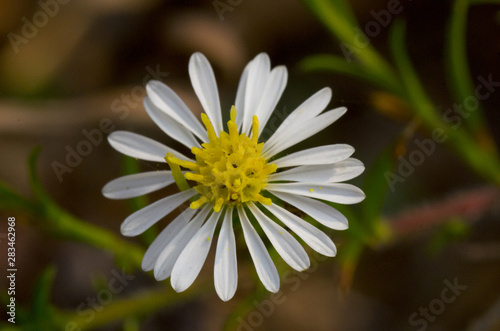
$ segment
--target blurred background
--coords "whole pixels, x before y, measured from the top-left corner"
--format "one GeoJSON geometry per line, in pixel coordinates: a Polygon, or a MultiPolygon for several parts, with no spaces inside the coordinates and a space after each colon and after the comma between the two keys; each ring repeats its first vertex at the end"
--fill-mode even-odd
{"type": "MultiPolygon", "coordinates": [[[[16,245],[18,322],[13,330],[41,329],[32,323],[41,310],[50,315],[55,322],[43,328],[77,330],[310,330],[500,330],[500,211],[499,170],[492,160],[490,175],[478,171],[489,159],[496,160],[496,147],[500,141],[500,57],[500,7],[497,1],[471,1],[463,27],[468,67],[473,88],[488,79],[490,96],[480,101],[484,121],[477,142],[488,153],[473,166],[474,155],[465,160],[456,144],[435,143],[435,149],[411,174],[391,183],[386,174],[397,174],[402,160],[419,147],[414,140],[430,139],[433,127],[400,95],[341,69],[350,65],[347,60],[330,71],[310,57],[324,53],[345,60],[341,41],[324,18],[321,3],[336,3],[340,1],[253,0],[187,1],[130,0],[42,1],[0,1],[0,181],[19,195],[2,192],[0,240],[2,252],[7,251],[7,217],[16,217],[16,245]],[[204,52],[214,68],[224,113],[233,103],[240,75],[247,62],[260,52],[268,52],[273,66],[285,64],[289,71],[288,85],[276,109],[288,114],[305,99],[326,85],[334,89],[330,107],[347,106],[348,112],[332,126],[288,151],[330,143],[345,143],[356,147],[355,156],[365,164],[367,171],[352,183],[379,197],[374,231],[365,236],[363,206],[344,210],[354,232],[341,233],[327,230],[338,247],[339,257],[325,259],[310,253],[318,265],[298,276],[274,255],[282,276],[281,297],[271,296],[260,287],[245,244],[238,247],[239,285],[235,297],[227,303],[220,301],[213,288],[214,246],[194,287],[175,295],[168,280],[158,284],[151,275],[119,259],[114,251],[57,230],[49,213],[16,201],[38,201],[30,186],[28,157],[36,146],[41,146],[36,166],[40,182],[52,202],[86,224],[94,225],[143,250],[154,235],[124,239],[119,233],[120,222],[145,201],[109,201],[100,194],[103,184],[127,172],[160,168],[157,164],[137,163],[125,159],[110,147],[105,138],[113,129],[140,133],[183,151],[156,127],[141,105],[146,81],[157,78],[173,88],[197,115],[203,110],[190,85],[187,67],[192,52],[204,52]],[[120,292],[92,310],[88,300],[97,297],[123,269],[131,279],[120,292]],[[147,295],[164,292],[165,302],[147,295]],[[81,318],[73,329],[67,323],[76,317],[81,318]],[[49,311],[37,306],[44,297],[49,311]],[[84,156],[73,155],[77,148],[85,150],[84,156]]],[[[343,2],[350,7],[360,29],[375,21],[381,10],[396,12],[369,37],[369,47],[388,63],[396,63],[389,40],[394,21],[406,22],[406,49],[436,114],[443,114],[466,99],[456,99],[449,73],[449,47],[450,19],[465,1],[420,1],[352,0],[343,2]]],[[[151,202],[177,189],[170,187],[146,198],[151,202]]],[[[467,115],[445,121],[450,126],[469,119],[467,115]]],[[[3,278],[1,298],[8,301],[3,278]]],[[[7,270],[6,258],[0,259],[0,265],[7,270]]]]}

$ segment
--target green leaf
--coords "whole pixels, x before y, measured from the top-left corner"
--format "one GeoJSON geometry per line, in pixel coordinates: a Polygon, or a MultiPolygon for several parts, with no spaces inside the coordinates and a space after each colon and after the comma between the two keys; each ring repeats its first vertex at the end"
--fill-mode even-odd
{"type": "Polygon", "coordinates": [[[42,219],[44,223],[36,223],[42,225],[44,230],[48,231],[51,235],[70,240],[84,243],[113,252],[116,258],[126,267],[140,267],[144,250],[136,245],[123,240],[113,233],[87,222],[81,220],[66,211],[56,204],[44,190],[39,180],[36,168],[36,161],[40,151],[39,147],[31,153],[29,160],[29,168],[31,185],[35,194],[37,207],[37,220],[42,219]]]}
{"type": "MultiPolygon", "coordinates": [[[[451,16],[448,23],[446,41],[446,64],[448,83],[451,86],[457,102],[463,103],[465,99],[471,96],[475,96],[475,89],[471,75],[468,67],[466,41],[466,34],[468,7],[468,0],[456,0],[453,6],[451,16]]],[[[469,113],[469,117],[465,123],[476,136],[477,134],[483,143],[488,143],[488,149],[493,150],[493,143],[485,123],[483,109],[479,106],[477,110],[469,113]],[[485,134],[490,139],[485,139],[485,134]]]]}
{"type": "Polygon", "coordinates": [[[366,199],[360,204],[362,215],[361,219],[372,230],[372,235],[377,236],[379,225],[382,221],[381,214],[386,198],[389,187],[388,178],[388,174],[393,174],[395,167],[397,153],[395,152],[400,142],[397,142],[384,149],[375,161],[375,163],[367,170],[363,185],[363,190],[366,195],[366,199]]]}
{"type": "Polygon", "coordinates": [[[357,63],[347,63],[345,59],[339,56],[324,54],[320,54],[307,57],[299,63],[299,69],[306,71],[330,71],[355,77],[366,81],[375,86],[385,89],[390,89],[390,86],[387,85],[385,81],[378,79],[378,76],[374,75],[370,72],[366,71],[364,67],[357,63]]]}
{"type": "Polygon", "coordinates": [[[130,316],[124,320],[123,327],[123,331],[140,331],[140,325],[139,321],[136,317],[130,316]]]}
{"type": "Polygon", "coordinates": [[[444,124],[438,115],[433,104],[422,87],[422,85],[418,76],[412,65],[411,61],[406,51],[405,44],[406,44],[405,35],[406,23],[401,20],[397,20],[393,25],[390,35],[390,44],[392,53],[404,87],[406,98],[414,108],[418,116],[428,125],[434,127],[439,127],[444,126],[444,124]]]}
{"type": "MultiPolygon", "coordinates": [[[[347,59],[347,54],[354,55],[362,64],[366,71],[375,77],[385,85],[390,86],[390,90],[396,94],[400,94],[400,85],[397,81],[392,68],[385,60],[372,46],[369,42],[359,45],[355,42],[360,38],[360,31],[362,29],[356,20],[352,11],[343,0],[304,0],[305,3],[335,37],[340,41],[339,48],[346,57],[346,66],[351,61],[347,59]]],[[[362,31],[362,37],[366,37],[362,31]]]]}
{"type": "Polygon", "coordinates": [[[498,159],[495,155],[482,151],[468,133],[467,131],[460,127],[453,129],[445,123],[442,117],[433,105],[424,90],[415,70],[414,69],[405,48],[405,23],[399,19],[394,24],[390,34],[391,51],[404,86],[405,94],[409,104],[413,106],[415,113],[431,133],[436,129],[440,129],[444,131],[449,143],[453,145],[458,154],[476,171],[485,178],[498,184],[500,183],[500,167],[498,159]]]}
{"type": "Polygon", "coordinates": [[[338,259],[340,260],[340,287],[343,292],[346,293],[350,290],[359,261],[362,253],[363,253],[365,246],[363,242],[353,239],[355,240],[350,240],[343,245],[339,251],[338,259]]]}
{"type": "Polygon", "coordinates": [[[0,179],[0,210],[18,210],[34,214],[38,213],[37,205],[28,199],[16,192],[11,188],[4,182],[0,179]]]}
{"type": "Polygon", "coordinates": [[[48,266],[42,273],[35,287],[33,295],[33,301],[32,306],[34,319],[40,323],[51,320],[52,312],[50,300],[50,294],[52,287],[53,282],[56,274],[56,268],[53,266],[48,266]]]}
{"type": "Polygon", "coordinates": [[[41,185],[39,177],[36,168],[36,162],[38,159],[41,152],[41,146],[38,146],[33,149],[28,158],[29,177],[32,190],[36,198],[41,201],[50,201],[50,198],[41,185]]]}

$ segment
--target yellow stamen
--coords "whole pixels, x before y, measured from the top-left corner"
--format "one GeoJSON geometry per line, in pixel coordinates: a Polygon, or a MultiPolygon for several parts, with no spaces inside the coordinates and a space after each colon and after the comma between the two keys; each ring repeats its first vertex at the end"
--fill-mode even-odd
{"type": "Polygon", "coordinates": [[[207,202],[208,202],[207,198],[205,196],[201,196],[199,199],[191,203],[190,206],[191,209],[196,209],[198,208],[207,202]]]}
{"type": "Polygon", "coordinates": [[[235,106],[232,106],[230,114],[230,120],[228,123],[228,128],[230,139],[233,137],[235,137],[235,138],[239,136],[236,121],[235,123],[236,117],[236,110],[235,106]]]}
{"type": "Polygon", "coordinates": [[[214,209],[215,212],[219,212],[224,202],[224,199],[223,198],[219,198],[216,203],[213,209],[214,209]]]}
{"type": "Polygon", "coordinates": [[[255,197],[255,201],[261,202],[261,203],[266,205],[270,205],[272,204],[272,200],[269,198],[267,198],[259,194],[255,197]]]}
{"type": "Polygon", "coordinates": [[[200,182],[201,182],[205,180],[205,177],[203,175],[195,174],[188,172],[185,174],[185,178],[189,180],[200,182]]]}
{"type": "Polygon", "coordinates": [[[189,161],[181,160],[176,157],[171,153],[167,153],[165,160],[170,164],[174,164],[193,170],[197,170],[199,167],[199,165],[195,163],[189,161]]]}
{"type": "Polygon", "coordinates": [[[217,141],[217,137],[215,133],[214,129],[208,117],[205,113],[202,113],[201,115],[202,121],[205,126],[206,127],[209,140],[210,143],[213,143],[217,141]]]}
{"type": "Polygon", "coordinates": [[[256,144],[258,143],[259,129],[259,124],[257,116],[254,115],[252,119],[252,141],[255,145],[256,144]]]}
{"type": "Polygon", "coordinates": [[[180,160],[172,155],[167,155],[166,160],[176,166],[181,166],[192,170],[185,174],[185,178],[196,182],[195,190],[200,194],[199,199],[191,203],[191,208],[196,209],[207,203],[212,203],[214,211],[218,212],[226,205],[237,205],[251,201],[258,202],[268,205],[272,203],[272,200],[261,195],[262,190],[266,187],[268,175],[275,172],[277,168],[275,164],[268,164],[261,154],[263,143],[258,144],[259,124],[258,119],[255,115],[252,120],[252,137],[250,138],[245,134],[239,134],[236,122],[236,109],[233,105],[230,114],[230,119],[227,124],[228,133],[223,131],[217,136],[211,123],[206,114],[202,114],[201,118],[207,130],[209,142],[202,144],[202,148],[194,147],[190,150],[196,158],[196,163],[180,160]]]}

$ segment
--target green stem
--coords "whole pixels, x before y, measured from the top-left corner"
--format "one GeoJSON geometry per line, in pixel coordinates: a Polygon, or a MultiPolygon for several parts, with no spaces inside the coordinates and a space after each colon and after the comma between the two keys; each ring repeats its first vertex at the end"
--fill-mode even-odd
{"type": "Polygon", "coordinates": [[[405,48],[405,25],[403,21],[398,21],[394,24],[391,34],[391,48],[395,61],[397,67],[400,73],[408,102],[413,106],[416,112],[427,128],[431,132],[438,129],[442,130],[449,142],[455,149],[460,156],[477,172],[487,179],[492,181],[497,184],[500,184],[500,167],[497,157],[478,148],[475,142],[463,127],[453,128],[448,125],[438,113],[425,92],[419,79],[412,65],[405,48]]]}
{"type": "MultiPolygon", "coordinates": [[[[463,102],[470,97],[476,97],[475,93],[475,89],[471,75],[468,68],[466,41],[466,32],[469,1],[465,0],[458,0],[454,3],[451,17],[448,25],[446,55],[446,61],[449,80],[449,84],[452,88],[457,101],[463,102]]],[[[465,123],[474,136],[478,145],[486,151],[497,154],[494,143],[486,123],[482,107],[480,105],[477,110],[470,112],[465,123]]]]}
{"type": "Polygon", "coordinates": [[[171,153],[167,153],[165,157],[165,159],[169,165],[172,172],[173,177],[180,191],[185,191],[191,188],[188,183],[178,164],[174,162],[171,162],[170,158],[172,158],[175,156],[171,153]]]}
{"type": "Polygon", "coordinates": [[[162,307],[170,307],[181,304],[194,299],[204,292],[207,287],[205,283],[196,287],[191,288],[185,292],[181,293],[177,293],[168,287],[143,292],[127,299],[123,299],[114,301],[110,304],[101,312],[96,312],[95,316],[92,320],[88,321],[89,317],[78,313],[62,313],[60,320],[66,326],[72,322],[82,330],[93,329],[99,327],[104,326],[116,321],[120,321],[130,316],[146,316],[158,311],[162,307]]]}
{"type": "MultiPolygon", "coordinates": [[[[345,45],[341,44],[338,46],[348,46],[355,51],[356,56],[361,62],[367,74],[375,76],[378,80],[391,87],[390,90],[394,91],[399,95],[400,87],[396,77],[392,68],[376,50],[371,46],[369,37],[365,36],[363,30],[352,14],[352,10],[341,0],[334,0],[330,1],[320,0],[304,0],[305,2],[329,30],[334,35],[345,45]],[[356,42],[361,38],[366,38],[365,42],[356,42]],[[348,16],[346,12],[350,13],[348,16]]],[[[346,60],[345,65],[349,65],[346,60]]]]}
{"type": "Polygon", "coordinates": [[[35,199],[31,200],[19,195],[11,195],[18,201],[14,204],[21,206],[26,205],[31,207],[22,211],[30,213],[33,217],[39,221],[36,225],[61,238],[89,244],[98,248],[112,252],[118,260],[126,266],[140,268],[142,257],[145,254],[143,248],[123,240],[113,233],[92,224],[79,219],[67,212],[51,199],[41,186],[36,169],[36,161],[40,152],[40,148],[36,148],[31,154],[29,158],[29,169],[32,189],[35,195],[35,199]]]}

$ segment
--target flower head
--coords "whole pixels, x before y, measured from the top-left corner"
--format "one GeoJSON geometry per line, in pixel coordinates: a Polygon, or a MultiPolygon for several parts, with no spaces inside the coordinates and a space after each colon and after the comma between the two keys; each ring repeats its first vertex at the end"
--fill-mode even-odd
{"type": "Polygon", "coordinates": [[[271,69],[268,54],[259,54],[246,67],[241,77],[234,106],[230,110],[230,118],[224,131],[218,91],[213,71],[207,59],[201,53],[194,53],[190,59],[189,72],[193,87],[204,109],[200,122],[177,95],[169,87],[158,81],[150,81],[146,86],[148,94],[144,101],[146,110],[155,123],[168,135],[190,149],[189,156],[141,135],[122,131],[113,132],[108,138],[111,145],[121,153],[143,160],[168,163],[171,170],[140,173],[115,179],[104,186],[103,193],[107,198],[118,199],[131,198],[155,191],[177,182],[181,192],[163,198],[132,214],[122,223],[121,232],[126,236],[138,235],[190,199],[190,208],[185,208],[158,236],[147,250],[142,263],[143,270],[154,270],[155,279],[162,280],[170,277],[173,288],[179,292],[188,288],[198,275],[208,255],[217,225],[221,221],[217,243],[214,271],[215,288],[221,299],[226,301],[232,298],[237,288],[237,265],[235,236],[232,223],[239,222],[258,275],[265,287],[272,292],[278,291],[280,282],[277,270],[262,240],[255,229],[257,222],[280,255],[292,268],[301,271],[308,268],[310,263],[307,253],[297,239],[283,225],[316,251],[327,256],[336,256],[336,246],[324,232],[282,207],[281,202],[294,206],[325,226],[337,230],[348,228],[347,219],[333,207],[321,200],[343,204],[351,204],[361,202],[365,196],[359,188],[341,182],[354,178],[363,172],[364,166],[360,161],[349,157],[355,152],[351,146],[343,144],[326,145],[276,157],[281,152],[326,128],[344,114],[346,109],[342,107],[323,112],[331,98],[331,89],[324,88],[309,98],[293,111],[266,142],[258,140],[285,88],[287,77],[286,67],[280,66],[271,69]]]}

